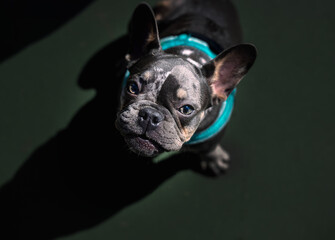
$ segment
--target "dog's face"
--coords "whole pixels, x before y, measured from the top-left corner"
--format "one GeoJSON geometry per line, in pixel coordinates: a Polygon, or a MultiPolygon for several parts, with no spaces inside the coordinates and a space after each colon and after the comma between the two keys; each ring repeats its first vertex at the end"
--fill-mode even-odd
{"type": "Polygon", "coordinates": [[[186,141],[188,141],[196,130],[204,116],[204,110],[210,105],[210,90],[201,72],[184,59],[169,54],[161,53],[153,56],[147,56],[135,63],[130,69],[130,76],[128,79],[127,84],[122,94],[122,108],[118,115],[117,125],[131,149],[136,152],[146,156],[152,156],[163,151],[179,150],[186,141]]]}
{"type": "Polygon", "coordinates": [[[151,9],[148,5],[142,4],[135,10],[130,27],[130,48],[129,53],[126,57],[130,74],[121,95],[121,103],[116,122],[117,127],[132,151],[141,155],[151,157],[165,151],[175,151],[180,149],[192,136],[205,116],[205,112],[211,105],[214,99],[225,99],[252,65],[255,57],[255,48],[251,45],[240,45],[223,52],[216,58],[200,67],[193,64],[181,56],[163,51],[160,46],[157,25],[151,9]]]}

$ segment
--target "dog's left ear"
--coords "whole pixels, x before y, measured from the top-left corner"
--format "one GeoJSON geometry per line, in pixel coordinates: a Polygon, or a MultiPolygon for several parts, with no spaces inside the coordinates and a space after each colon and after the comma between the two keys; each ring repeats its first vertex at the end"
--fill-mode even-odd
{"type": "Polygon", "coordinates": [[[126,56],[127,62],[132,62],[137,60],[141,57],[147,54],[152,51],[157,51],[161,49],[159,38],[157,23],[152,9],[147,3],[142,3],[137,6],[134,12],[129,26],[130,44],[129,50],[126,56]]]}
{"type": "Polygon", "coordinates": [[[249,44],[242,44],[235,46],[228,49],[219,54],[217,57],[206,64],[201,69],[203,74],[207,79],[208,82],[212,89],[212,97],[221,99],[225,101],[231,92],[235,87],[242,79],[254,63],[257,53],[256,49],[253,45],[249,44]]]}

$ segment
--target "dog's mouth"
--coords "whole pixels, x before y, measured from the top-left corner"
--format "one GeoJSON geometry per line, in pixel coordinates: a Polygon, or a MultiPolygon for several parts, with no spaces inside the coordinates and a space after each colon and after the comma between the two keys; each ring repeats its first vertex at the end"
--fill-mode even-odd
{"type": "Polygon", "coordinates": [[[142,156],[149,157],[153,157],[165,151],[163,147],[155,141],[154,140],[149,138],[144,135],[139,135],[141,136],[135,135],[128,135],[124,137],[128,145],[132,151],[142,156]]]}

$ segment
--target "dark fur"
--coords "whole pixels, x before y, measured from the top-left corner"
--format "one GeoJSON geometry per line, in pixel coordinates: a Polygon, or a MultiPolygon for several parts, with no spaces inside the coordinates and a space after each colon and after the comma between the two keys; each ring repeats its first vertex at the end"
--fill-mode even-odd
{"type": "Polygon", "coordinates": [[[251,67],[256,57],[256,50],[251,44],[240,44],[241,36],[237,15],[229,1],[190,1],[162,1],[155,9],[155,17],[148,5],[142,4],[135,10],[130,25],[130,41],[129,50],[126,56],[130,76],[128,80],[129,86],[121,90],[121,105],[116,124],[131,150],[143,156],[152,157],[165,151],[178,151],[184,149],[198,152],[203,158],[201,165],[206,173],[208,171],[218,175],[227,168],[228,155],[219,144],[219,139],[215,137],[196,146],[183,146],[195,132],[205,129],[211,125],[215,119],[222,103],[251,67]],[[183,33],[188,33],[207,42],[212,50],[219,55],[212,60],[197,49],[185,46],[174,47],[163,51],[160,46],[160,36],[174,36],[183,33]],[[186,115],[180,113],[180,106],[191,106],[193,113],[186,115]],[[126,90],[134,85],[139,90],[135,93],[126,90]],[[183,92],[184,97],[178,96],[177,91],[183,92]],[[143,115],[144,111],[152,113],[152,115],[143,115]],[[154,125],[152,119],[159,119],[154,125]],[[155,18],[159,20],[158,27],[155,18]]]}
{"type": "Polygon", "coordinates": [[[229,0],[210,0],[206,1],[196,0],[183,0],[179,1],[164,1],[153,9],[156,15],[162,15],[162,18],[158,22],[161,37],[180,34],[180,33],[187,32],[197,33],[207,37],[207,40],[214,49],[219,52],[237,44],[242,43],[242,33],[238,16],[235,8],[229,0]],[[166,5],[162,4],[164,2],[170,2],[166,5]]]}

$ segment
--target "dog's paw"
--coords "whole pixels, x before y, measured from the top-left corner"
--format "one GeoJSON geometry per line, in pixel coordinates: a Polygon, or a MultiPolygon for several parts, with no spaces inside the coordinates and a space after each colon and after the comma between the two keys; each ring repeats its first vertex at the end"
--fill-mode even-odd
{"type": "Polygon", "coordinates": [[[219,176],[223,174],[228,170],[230,157],[228,153],[220,146],[219,145],[211,151],[201,156],[200,165],[200,169],[199,169],[202,174],[209,176],[219,176]]]}

